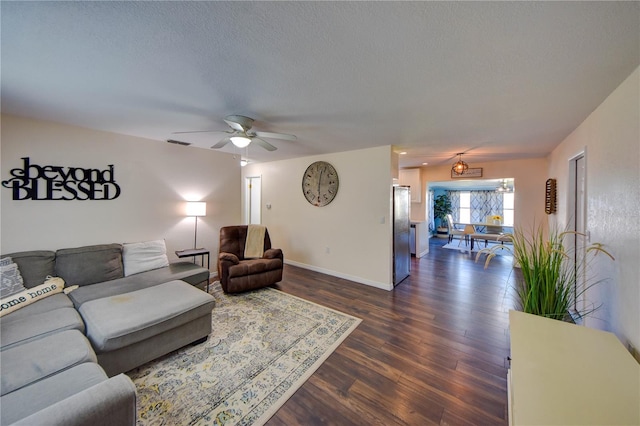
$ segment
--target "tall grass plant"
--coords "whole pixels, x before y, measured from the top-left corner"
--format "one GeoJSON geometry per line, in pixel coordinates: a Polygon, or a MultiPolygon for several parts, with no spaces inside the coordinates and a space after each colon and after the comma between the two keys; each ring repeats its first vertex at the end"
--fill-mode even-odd
{"type": "MultiPolygon", "coordinates": [[[[565,242],[571,235],[578,236],[583,234],[570,231],[561,232],[551,231],[546,236],[541,226],[534,227],[529,235],[517,227],[512,234],[505,234],[503,239],[512,242],[512,246],[507,245],[481,249],[476,256],[476,261],[486,254],[485,269],[496,254],[493,250],[506,248],[512,252],[516,266],[520,267],[520,273],[515,274],[515,289],[518,308],[524,312],[559,320],[566,319],[576,302],[582,299],[587,290],[602,281],[591,281],[585,276],[588,271],[588,260],[590,256],[602,253],[615,260],[599,243],[593,243],[585,247],[585,260],[575,259],[573,247],[568,248],[565,242]]],[[[601,306],[594,306],[578,314],[584,316],[592,313],[601,306]]]]}

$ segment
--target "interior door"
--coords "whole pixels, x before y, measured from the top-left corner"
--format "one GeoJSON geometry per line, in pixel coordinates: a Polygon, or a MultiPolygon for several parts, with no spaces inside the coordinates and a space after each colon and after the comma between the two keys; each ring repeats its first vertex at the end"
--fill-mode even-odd
{"type": "Polygon", "coordinates": [[[261,177],[257,176],[258,177],[247,177],[245,184],[246,184],[245,191],[246,196],[245,205],[246,206],[245,215],[247,224],[261,224],[261,177]]]}

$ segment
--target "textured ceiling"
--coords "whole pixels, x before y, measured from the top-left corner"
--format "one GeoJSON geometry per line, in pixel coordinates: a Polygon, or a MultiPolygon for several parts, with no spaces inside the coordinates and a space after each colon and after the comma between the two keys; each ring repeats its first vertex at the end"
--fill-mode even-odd
{"type": "Polygon", "coordinates": [[[269,140],[278,150],[270,153],[255,145],[241,151],[229,144],[223,151],[239,153],[257,162],[393,144],[408,154],[401,157],[401,166],[448,163],[456,152],[468,152],[467,162],[545,156],[592,112],[640,63],[640,2],[1,2],[1,99],[3,112],[160,140],[179,139],[207,149],[225,135],[217,134],[171,135],[182,130],[228,129],[222,119],[229,114],[241,114],[256,118],[255,130],[297,134],[298,141],[269,140]]]}

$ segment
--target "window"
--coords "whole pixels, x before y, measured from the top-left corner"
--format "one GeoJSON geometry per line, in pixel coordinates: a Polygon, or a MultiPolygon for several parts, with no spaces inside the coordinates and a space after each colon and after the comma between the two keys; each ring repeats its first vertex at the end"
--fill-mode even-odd
{"type": "Polygon", "coordinates": [[[461,191],[460,194],[459,218],[459,222],[466,223],[471,223],[471,192],[461,191]]]}
{"type": "Polygon", "coordinates": [[[473,190],[471,191],[448,191],[448,195],[452,203],[454,221],[462,223],[487,223],[492,215],[501,215],[503,219],[503,226],[514,226],[514,192],[500,193],[495,191],[479,190],[473,190]]]}
{"type": "Polygon", "coordinates": [[[504,220],[503,224],[509,226],[514,226],[514,193],[513,192],[509,193],[503,193],[503,220],[504,220]]]}

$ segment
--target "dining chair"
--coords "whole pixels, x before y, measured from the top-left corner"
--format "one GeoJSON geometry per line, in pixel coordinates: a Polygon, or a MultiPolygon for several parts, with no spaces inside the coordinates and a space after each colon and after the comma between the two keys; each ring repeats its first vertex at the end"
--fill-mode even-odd
{"type": "Polygon", "coordinates": [[[448,237],[448,243],[452,243],[454,236],[459,236],[461,240],[463,238],[465,234],[463,229],[459,229],[455,227],[452,216],[451,214],[447,214],[446,217],[447,219],[449,232],[448,237]]]}
{"type": "MultiPolygon", "coordinates": [[[[470,236],[471,235],[475,233],[475,227],[470,224],[466,224],[462,232],[463,232],[464,237],[465,245],[468,245],[470,236]]],[[[458,246],[460,246],[462,239],[460,239],[458,246]]]]}

